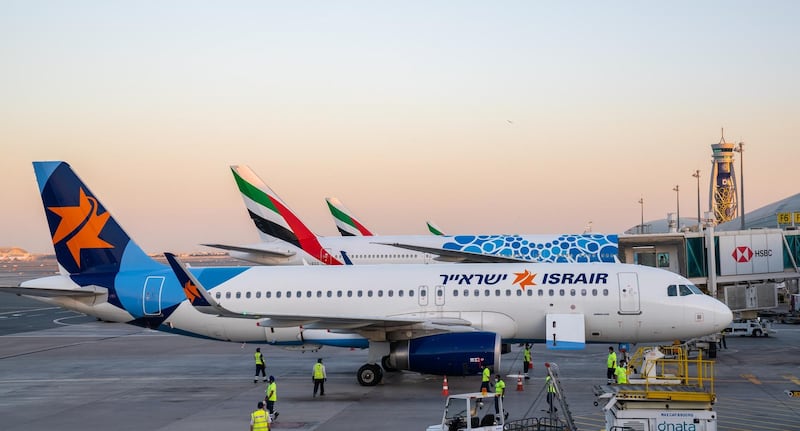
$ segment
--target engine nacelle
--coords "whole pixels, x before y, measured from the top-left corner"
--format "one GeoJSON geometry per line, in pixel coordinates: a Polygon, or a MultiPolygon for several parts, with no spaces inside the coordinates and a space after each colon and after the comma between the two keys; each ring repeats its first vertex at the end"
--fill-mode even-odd
{"type": "Polygon", "coordinates": [[[399,370],[407,370],[427,374],[458,376],[459,375],[473,375],[481,372],[481,362],[495,370],[500,366],[501,338],[498,334],[490,332],[460,332],[458,333],[445,333],[396,342],[392,342],[388,361],[390,366],[399,370]]]}

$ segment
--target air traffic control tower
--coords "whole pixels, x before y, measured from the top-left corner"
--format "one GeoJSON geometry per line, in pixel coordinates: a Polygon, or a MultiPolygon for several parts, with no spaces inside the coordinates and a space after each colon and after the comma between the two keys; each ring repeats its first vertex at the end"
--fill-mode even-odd
{"type": "Polygon", "coordinates": [[[723,135],[719,143],[711,145],[713,153],[712,158],[712,168],[710,178],[710,183],[709,206],[714,213],[717,225],[732,220],[738,216],[736,179],[734,168],[734,158],[735,144],[726,142],[723,135]]]}

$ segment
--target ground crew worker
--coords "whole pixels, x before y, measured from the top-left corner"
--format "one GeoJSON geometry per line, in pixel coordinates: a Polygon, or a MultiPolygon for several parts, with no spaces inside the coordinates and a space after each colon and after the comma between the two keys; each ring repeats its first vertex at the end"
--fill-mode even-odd
{"type": "Polygon", "coordinates": [[[625,361],[620,361],[619,366],[615,368],[616,384],[628,384],[627,375],[627,370],[625,361]]]}
{"type": "Polygon", "coordinates": [[[607,383],[614,383],[615,372],[617,367],[617,358],[613,347],[609,345],[609,352],[607,358],[607,383]]]}
{"type": "Polygon", "coordinates": [[[254,355],[256,368],[254,380],[254,383],[257,383],[258,376],[260,371],[262,376],[263,382],[267,382],[267,379],[265,371],[265,364],[264,360],[263,355],[258,347],[254,355]]]}
{"type": "Polygon", "coordinates": [[[316,397],[316,395],[319,388],[320,396],[324,396],[324,383],[327,379],[325,366],[322,363],[322,358],[318,358],[317,363],[313,366],[312,377],[314,384],[313,393],[312,397],[316,397]]]}
{"type": "Polygon", "coordinates": [[[490,388],[491,369],[482,362],[481,361],[482,377],[482,381],[481,385],[480,390],[483,394],[484,390],[488,392],[490,388]]]}
{"type": "Polygon", "coordinates": [[[267,386],[265,399],[266,403],[267,411],[272,415],[272,419],[277,419],[279,413],[275,411],[274,405],[277,400],[277,388],[274,376],[269,376],[269,383],[267,386]]]}
{"type": "Polygon", "coordinates": [[[528,374],[528,370],[533,367],[531,367],[531,344],[526,343],[524,348],[523,355],[524,377],[526,380],[530,378],[528,374]]]}
{"type": "Polygon", "coordinates": [[[268,414],[264,409],[265,405],[263,401],[259,401],[256,410],[251,413],[250,431],[269,431],[271,420],[268,414]]]}
{"type": "Polygon", "coordinates": [[[495,400],[495,413],[498,414],[500,413],[499,408],[499,403],[498,399],[504,396],[505,390],[505,386],[506,386],[504,382],[501,378],[500,374],[495,374],[495,391],[496,395],[495,400]]]}
{"type": "Polygon", "coordinates": [[[547,402],[549,406],[549,414],[554,412],[559,410],[553,406],[553,403],[556,393],[555,387],[550,376],[546,375],[545,384],[547,388],[547,402]]]}

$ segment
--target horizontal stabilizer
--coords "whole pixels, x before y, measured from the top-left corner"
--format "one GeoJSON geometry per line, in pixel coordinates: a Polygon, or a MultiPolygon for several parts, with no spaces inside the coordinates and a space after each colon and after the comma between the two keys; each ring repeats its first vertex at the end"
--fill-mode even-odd
{"type": "Polygon", "coordinates": [[[585,320],[583,314],[547,314],[546,319],[546,345],[548,349],[555,350],[581,350],[585,348],[585,320]]]}
{"type": "Polygon", "coordinates": [[[237,246],[221,244],[201,244],[201,245],[214,248],[245,253],[249,253],[257,255],[263,255],[269,257],[290,257],[297,254],[293,251],[288,250],[284,251],[263,249],[243,246],[237,246]]]}
{"type": "Polygon", "coordinates": [[[82,287],[78,286],[72,289],[67,289],[36,287],[27,287],[13,286],[15,287],[0,286],[0,291],[7,293],[35,297],[49,298],[62,297],[90,297],[99,295],[103,295],[107,293],[107,289],[99,286],[86,286],[82,287]]]}

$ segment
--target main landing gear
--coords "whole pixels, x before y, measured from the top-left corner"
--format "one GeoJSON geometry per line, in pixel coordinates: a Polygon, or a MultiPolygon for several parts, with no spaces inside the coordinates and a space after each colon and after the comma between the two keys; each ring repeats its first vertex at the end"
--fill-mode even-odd
{"type": "Polygon", "coordinates": [[[357,379],[360,385],[365,386],[374,386],[380,383],[383,376],[383,372],[380,366],[376,364],[366,364],[359,368],[357,375],[357,379]]]}

